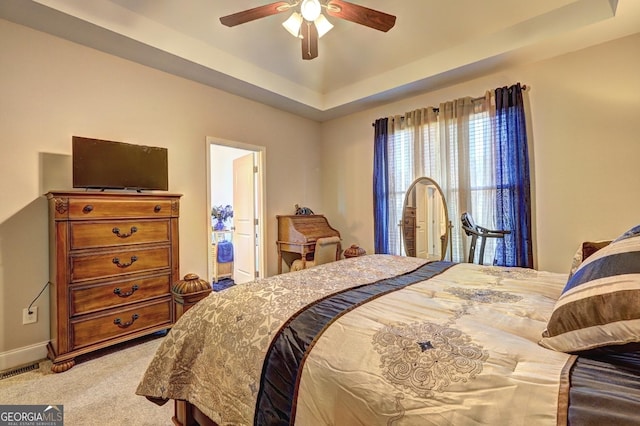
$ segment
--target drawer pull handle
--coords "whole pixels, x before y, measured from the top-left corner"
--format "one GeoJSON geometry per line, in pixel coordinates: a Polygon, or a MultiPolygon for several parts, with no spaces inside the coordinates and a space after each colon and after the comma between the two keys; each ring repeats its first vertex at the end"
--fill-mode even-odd
{"type": "Polygon", "coordinates": [[[114,324],[118,326],[120,328],[127,328],[133,324],[139,317],[139,315],[137,314],[133,314],[130,321],[124,323],[123,324],[121,319],[119,318],[114,319],[114,324]]]}
{"type": "Polygon", "coordinates": [[[85,205],[83,209],[83,212],[87,214],[93,211],[94,207],[91,205],[85,205]]]}
{"type": "Polygon", "coordinates": [[[132,261],[129,263],[120,263],[120,261],[118,257],[116,257],[112,259],[112,263],[116,264],[119,268],[125,268],[131,266],[134,262],[138,260],[137,256],[131,256],[130,260],[132,261]]]}
{"type": "Polygon", "coordinates": [[[157,213],[159,213],[161,211],[161,207],[160,205],[156,205],[154,208],[154,212],[157,213]]]}
{"type": "Polygon", "coordinates": [[[122,298],[128,297],[132,295],[133,293],[139,289],[138,285],[136,284],[131,287],[131,291],[127,292],[122,292],[120,288],[118,287],[113,290],[113,293],[117,295],[122,298]]]}
{"type": "Polygon", "coordinates": [[[130,233],[120,233],[120,229],[118,227],[114,227],[112,230],[112,234],[113,233],[120,238],[127,238],[129,237],[136,232],[137,232],[137,227],[133,226],[132,226],[130,230],[130,233]]]}

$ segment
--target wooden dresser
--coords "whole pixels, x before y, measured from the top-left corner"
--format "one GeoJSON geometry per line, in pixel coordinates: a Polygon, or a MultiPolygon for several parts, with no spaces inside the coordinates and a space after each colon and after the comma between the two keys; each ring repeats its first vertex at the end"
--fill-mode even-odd
{"type": "Polygon", "coordinates": [[[170,194],[61,191],[48,193],[50,227],[50,284],[51,341],[48,346],[49,357],[53,362],[52,371],[57,372],[65,371],[74,365],[76,356],[171,327],[175,317],[170,285],[179,280],[179,263],[178,224],[180,195],[170,194]]]}
{"type": "Polygon", "coordinates": [[[416,257],[416,208],[407,206],[404,209],[402,223],[402,233],[405,245],[406,255],[412,257],[416,257]]]}

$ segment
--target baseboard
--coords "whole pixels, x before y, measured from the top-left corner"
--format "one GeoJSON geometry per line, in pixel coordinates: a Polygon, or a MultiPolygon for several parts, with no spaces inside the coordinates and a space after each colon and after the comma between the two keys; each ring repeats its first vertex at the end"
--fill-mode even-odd
{"type": "Polygon", "coordinates": [[[0,371],[11,369],[23,365],[38,361],[47,358],[47,347],[48,341],[43,342],[13,350],[0,353],[0,371]]]}

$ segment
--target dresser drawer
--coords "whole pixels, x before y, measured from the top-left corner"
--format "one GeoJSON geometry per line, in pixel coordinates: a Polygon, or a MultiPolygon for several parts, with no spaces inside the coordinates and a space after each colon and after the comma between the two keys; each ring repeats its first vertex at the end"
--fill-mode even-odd
{"type": "Polygon", "coordinates": [[[70,290],[70,315],[74,316],[141,301],[148,299],[171,294],[170,274],[166,274],[158,276],[124,280],[85,286],[73,286],[70,290]]]}
{"type": "Polygon", "coordinates": [[[115,246],[119,245],[164,242],[170,242],[170,223],[169,219],[159,219],[161,220],[138,221],[113,221],[91,222],[82,222],[78,221],[70,223],[70,233],[71,249],[78,249],[115,246]]]}
{"type": "Polygon", "coordinates": [[[172,204],[170,200],[136,200],[126,202],[126,208],[122,208],[124,204],[122,200],[114,199],[86,198],[80,199],[70,198],[68,207],[69,211],[69,219],[73,220],[82,219],[116,218],[127,217],[172,217],[172,204]]]}
{"type": "Polygon", "coordinates": [[[93,279],[112,277],[124,274],[128,274],[170,268],[171,263],[170,246],[152,248],[134,249],[106,252],[99,252],[76,254],[70,256],[71,268],[71,282],[93,279]]]}
{"type": "Polygon", "coordinates": [[[152,303],[143,303],[124,309],[105,314],[71,322],[72,349],[76,349],[148,328],[164,325],[170,326],[172,320],[171,309],[172,299],[169,297],[152,303]]]}

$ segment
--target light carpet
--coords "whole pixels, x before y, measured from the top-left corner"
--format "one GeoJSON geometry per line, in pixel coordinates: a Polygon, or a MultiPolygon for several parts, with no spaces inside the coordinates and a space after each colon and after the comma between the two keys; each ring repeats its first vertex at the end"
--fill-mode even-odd
{"type": "Polygon", "coordinates": [[[0,404],[64,405],[64,426],[109,425],[146,425],[153,426],[172,425],[173,403],[169,402],[161,407],[134,393],[137,386],[152,357],[164,336],[160,334],[156,334],[75,359],[77,364],[66,372],[55,374],[50,371],[51,361],[42,361],[38,369],[0,380],[0,404]]]}

